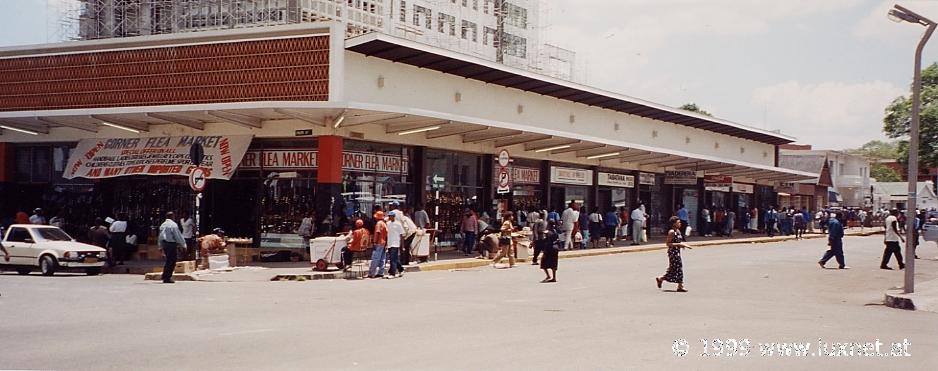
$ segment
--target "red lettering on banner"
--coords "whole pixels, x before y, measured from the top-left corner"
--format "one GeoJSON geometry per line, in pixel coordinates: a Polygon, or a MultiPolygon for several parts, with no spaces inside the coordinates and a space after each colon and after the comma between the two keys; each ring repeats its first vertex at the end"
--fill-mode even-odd
{"type": "Polygon", "coordinates": [[[99,141],[96,145],[89,150],[85,155],[86,160],[92,160],[97,152],[104,147],[104,143],[99,141]]]}
{"type": "Polygon", "coordinates": [[[105,168],[104,171],[104,176],[107,177],[119,176],[122,172],[123,168],[105,168]]]}
{"type": "Polygon", "coordinates": [[[102,169],[98,168],[91,168],[93,169],[89,169],[85,176],[88,177],[100,177],[102,169]]]}
{"type": "Polygon", "coordinates": [[[146,167],[143,165],[140,165],[136,166],[130,166],[124,169],[124,175],[138,174],[143,173],[146,167]]]}
{"type": "Polygon", "coordinates": [[[226,176],[230,176],[233,171],[233,162],[231,156],[229,139],[224,137],[221,141],[219,148],[220,148],[220,153],[222,157],[222,174],[226,176]]]}

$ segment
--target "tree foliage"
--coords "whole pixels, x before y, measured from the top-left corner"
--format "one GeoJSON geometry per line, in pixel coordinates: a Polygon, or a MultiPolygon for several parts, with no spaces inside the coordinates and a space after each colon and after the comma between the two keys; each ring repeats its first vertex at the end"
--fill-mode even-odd
{"type": "Polygon", "coordinates": [[[708,116],[713,116],[712,114],[704,110],[699,107],[694,103],[687,103],[678,108],[680,108],[680,109],[705,115],[708,116]]]}
{"type": "Polygon", "coordinates": [[[846,152],[855,155],[862,156],[871,160],[897,160],[899,157],[899,144],[895,141],[889,141],[873,140],[864,144],[858,148],[845,150],[846,152]]]}
{"type": "Polygon", "coordinates": [[[894,169],[879,163],[872,163],[870,170],[870,176],[875,179],[879,182],[899,182],[903,180],[902,176],[896,171],[894,169]]]}
{"type": "MultiPolygon", "coordinates": [[[[938,63],[933,63],[922,71],[921,111],[920,118],[920,142],[919,151],[921,170],[938,167],[938,63]]],[[[909,142],[908,138],[911,130],[911,96],[899,96],[886,108],[884,119],[884,132],[889,138],[898,139],[898,160],[907,165],[909,142]]]]}

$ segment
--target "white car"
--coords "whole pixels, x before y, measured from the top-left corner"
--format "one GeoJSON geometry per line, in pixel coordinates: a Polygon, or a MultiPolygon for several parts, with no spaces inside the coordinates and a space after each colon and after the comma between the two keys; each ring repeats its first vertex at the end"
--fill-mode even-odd
{"type": "Polygon", "coordinates": [[[0,258],[0,270],[14,270],[23,275],[28,274],[37,266],[43,275],[50,276],[60,270],[80,270],[85,272],[89,275],[96,275],[100,273],[106,259],[106,250],[99,247],[78,242],[59,228],[53,226],[16,224],[9,227],[2,242],[10,254],[10,262],[0,258]]]}

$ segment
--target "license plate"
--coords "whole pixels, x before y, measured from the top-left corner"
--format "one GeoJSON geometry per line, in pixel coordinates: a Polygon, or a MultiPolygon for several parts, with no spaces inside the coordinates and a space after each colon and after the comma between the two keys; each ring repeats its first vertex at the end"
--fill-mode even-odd
{"type": "Polygon", "coordinates": [[[86,257],[84,261],[84,263],[96,263],[98,262],[98,258],[96,257],[86,257]]]}

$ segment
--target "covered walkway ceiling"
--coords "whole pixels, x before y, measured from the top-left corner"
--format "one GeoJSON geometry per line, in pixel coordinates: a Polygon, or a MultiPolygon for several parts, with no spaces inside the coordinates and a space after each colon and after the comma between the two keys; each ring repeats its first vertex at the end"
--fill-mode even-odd
{"type": "Polygon", "coordinates": [[[786,144],[794,142],[794,138],[775,132],[754,128],[707,116],[589,87],[574,83],[536,74],[461,54],[382,34],[373,33],[360,36],[347,41],[347,49],[368,56],[428,69],[496,85],[512,88],[647,118],[705,130],[774,145],[786,144]]]}
{"type": "Polygon", "coordinates": [[[586,160],[598,160],[604,164],[623,163],[633,167],[652,166],[667,170],[693,170],[765,181],[782,181],[791,182],[818,178],[815,174],[769,166],[633,144],[559,136],[532,128],[525,130],[449,120],[444,118],[356,109],[299,108],[255,108],[239,109],[157,112],[111,113],[65,116],[2,117],[0,113],[0,126],[47,134],[52,127],[67,127],[95,133],[103,126],[117,126],[129,131],[148,132],[152,125],[175,124],[202,131],[207,123],[223,123],[250,128],[257,128],[274,124],[279,120],[299,120],[315,126],[330,127],[341,117],[340,127],[352,130],[357,126],[378,125],[389,135],[404,137],[411,135],[434,139],[456,137],[464,143],[479,144],[490,144],[496,147],[520,146],[526,152],[535,152],[542,155],[564,155],[586,160]]]}

